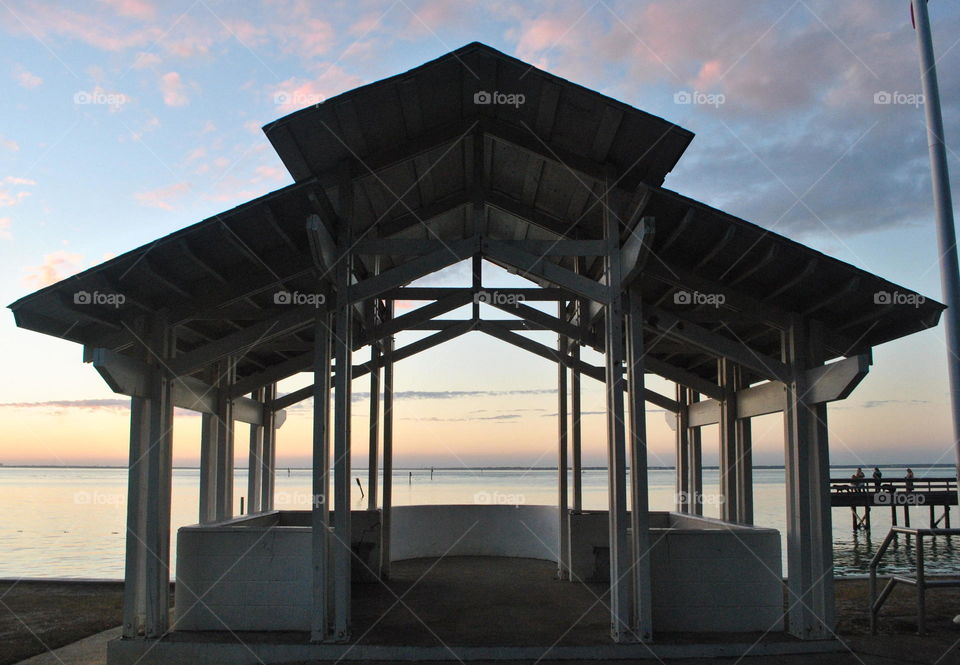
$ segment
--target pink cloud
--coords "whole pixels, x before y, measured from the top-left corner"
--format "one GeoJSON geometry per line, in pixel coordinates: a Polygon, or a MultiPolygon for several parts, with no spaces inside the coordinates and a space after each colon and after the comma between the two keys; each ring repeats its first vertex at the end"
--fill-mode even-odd
{"type": "Polygon", "coordinates": [[[9,218],[5,217],[0,219],[0,238],[8,240],[12,238],[12,234],[10,230],[13,221],[9,218]]]}
{"type": "Polygon", "coordinates": [[[162,59],[158,54],[147,52],[141,52],[137,56],[131,68],[141,70],[156,66],[162,63],[162,59]]]}
{"type": "Polygon", "coordinates": [[[701,91],[706,90],[714,86],[718,81],[723,72],[721,64],[719,60],[710,60],[703,64],[692,84],[694,90],[701,91]]]}
{"type": "Polygon", "coordinates": [[[0,136],[0,146],[12,152],[16,152],[20,149],[19,145],[15,140],[0,136]]]}
{"type": "Polygon", "coordinates": [[[275,180],[282,180],[288,177],[288,172],[284,169],[280,167],[265,165],[260,165],[255,170],[258,179],[275,180]]]}
{"type": "Polygon", "coordinates": [[[144,21],[152,20],[156,14],[156,9],[151,3],[145,0],[100,0],[105,4],[111,7],[119,15],[144,21]]]}
{"type": "Polygon", "coordinates": [[[62,3],[47,3],[35,2],[21,6],[18,10],[18,22],[10,25],[12,29],[42,40],[75,39],[100,50],[111,51],[122,51],[132,47],[142,47],[152,43],[162,37],[163,32],[159,26],[151,26],[141,29],[123,29],[118,27],[113,16],[101,13],[76,11],[69,8],[62,3]]]}
{"type": "Polygon", "coordinates": [[[322,102],[326,99],[358,86],[363,82],[360,78],[348,73],[336,65],[329,65],[317,79],[311,80],[296,78],[291,78],[281,83],[274,89],[273,96],[274,103],[278,105],[280,111],[286,113],[322,102]]]}
{"type": "Polygon", "coordinates": [[[43,256],[43,262],[39,265],[25,268],[26,274],[22,280],[24,284],[30,287],[39,289],[62,280],[67,277],[80,271],[83,265],[83,255],[62,250],[58,250],[43,256]]]}
{"type": "Polygon", "coordinates": [[[0,208],[9,207],[13,207],[29,196],[30,192],[23,189],[23,187],[36,185],[35,181],[25,178],[8,176],[0,180],[0,184],[13,186],[0,188],[0,208]]]}
{"type": "Polygon", "coordinates": [[[160,90],[163,96],[164,103],[168,106],[184,106],[190,103],[185,91],[185,87],[178,72],[169,72],[161,77],[160,82],[160,90]]]}
{"type": "Polygon", "coordinates": [[[18,68],[15,74],[15,78],[18,84],[23,87],[28,89],[32,89],[40,86],[43,82],[42,78],[22,68],[18,68]]]}
{"type": "Polygon", "coordinates": [[[174,210],[173,202],[188,192],[190,188],[189,182],[182,182],[153,190],[135,193],[134,197],[141,205],[158,208],[165,210],[174,210]]]}

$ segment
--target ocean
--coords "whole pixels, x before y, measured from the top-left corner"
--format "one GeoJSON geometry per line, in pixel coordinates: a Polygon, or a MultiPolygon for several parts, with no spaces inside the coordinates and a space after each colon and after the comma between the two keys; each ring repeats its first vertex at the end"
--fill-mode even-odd
{"type": "MultiPolygon", "coordinates": [[[[0,467],[0,577],[123,578],[126,470],[121,468],[70,468],[0,467]]],[[[555,469],[396,469],[394,473],[394,505],[485,503],[555,504],[557,478],[555,469]]],[[[869,561],[890,527],[890,510],[874,509],[871,533],[853,533],[849,508],[833,509],[833,529],[836,576],[853,576],[867,573],[869,561]]],[[[755,524],[779,529],[784,540],[784,572],[786,567],[784,470],[780,468],[755,468],[754,473],[755,524]]],[[[199,470],[179,467],[173,473],[172,523],[174,548],[177,527],[197,523],[199,470]]],[[[311,470],[280,468],[276,480],[276,508],[309,510],[311,470]]],[[[927,574],[957,573],[960,562],[960,544],[940,539],[927,549],[927,574]]],[[[674,506],[674,470],[653,468],[649,473],[651,510],[671,510],[674,506]]],[[[585,509],[606,509],[606,470],[588,469],[583,471],[583,503],[585,509]]],[[[887,553],[882,571],[895,572],[913,569],[913,547],[901,544],[887,553]]],[[[704,513],[708,516],[719,516],[717,469],[704,469],[704,513]]],[[[239,498],[246,493],[247,470],[235,470],[235,512],[239,512],[239,498]]],[[[952,475],[952,468],[913,466],[917,477],[952,475]]],[[[912,525],[927,526],[928,510],[923,507],[912,509],[912,525]]],[[[903,478],[905,467],[882,468],[885,478],[903,478]]],[[[354,482],[353,499],[356,509],[367,505],[354,482]]],[[[850,478],[850,467],[834,467],[832,477],[850,478]]],[[[366,489],[366,469],[354,469],[354,474],[366,489]]],[[[953,514],[953,525],[960,524],[960,514],[953,514]]]]}

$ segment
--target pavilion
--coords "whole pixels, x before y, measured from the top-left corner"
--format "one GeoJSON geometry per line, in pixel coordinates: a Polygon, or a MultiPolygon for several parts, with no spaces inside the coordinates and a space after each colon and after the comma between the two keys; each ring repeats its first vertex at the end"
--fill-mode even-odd
{"type": "MultiPolygon", "coordinates": [[[[661,186],[693,137],[693,133],[475,42],[400,75],[340,95],[267,124],[265,132],[295,183],[147,244],[12,303],[17,326],[83,344],[84,355],[114,391],[131,397],[130,456],[124,637],[111,652],[111,663],[134,662],[159,644],[154,659],[181,627],[170,625],[170,512],[173,408],[202,413],[199,533],[236,533],[242,521],[233,514],[234,422],[250,423],[249,517],[306,535],[305,608],[287,627],[244,624],[250,613],[216,616],[227,630],[308,630],[310,654],[332,654],[351,639],[352,580],[361,564],[386,581],[415,519],[392,506],[394,363],[475,330],[558,363],[558,501],[547,517],[560,579],[570,577],[580,530],[580,378],[606,382],[609,509],[596,525],[609,551],[609,610],[613,642],[626,649],[657,640],[657,575],[651,532],[680,526],[702,514],[701,427],[719,423],[722,524],[752,534],[751,417],[783,412],[786,465],[788,610],[778,600],[775,623],[794,646],[832,638],[834,623],[827,403],[847,397],[870,369],[872,347],[935,326],[944,307],[881,278],[661,186]],[[300,521],[273,510],[276,440],[286,407],[313,398],[313,507],[300,521]],[[669,517],[648,513],[645,402],[676,414],[678,506],[669,517]],[[369,510],[351,511],[351,382],[364,374],[371,380],[369,510]],[[467,259],[473,263],[471,287],[408,287],[414,280],[467,259]],[[530,288],[486,289],[483,280],[484,260],[534,281],[530,288]],[[358,523],[377,527],[376,557],[363,559],[356,548],[358,523]],[[277,381],[312,371],[313,385],[278,396],[277,381]],[[644,386],[647,373],[676,382],[676,394],[663,395],[644,386]],[[521,334],[525,330],[549,330],[559,335],[555,349],[521,334]],[[421,340],[396,348],[393,335],[406,330],[429,331],[421,340]],[[590,365],[579,356],[583,346],[602,352],[606,366],[590,365]],[[398,299],[427,303],[400,316],[393,311],[398,299]],[[504,311],[506,318],[481,319],[481,305],[504,311]],[[369,345],[371,359],[355,363],[353,353],[369,345]],[[555,314],[530,305],[555,302],[555,314]],[[467,306],[469,317],[442,318],[467,306]]],[[[705,518],[697,529],[725,530],[705,518]]],[[[719,595],[704,581],[702,595],[719,595]]]]}

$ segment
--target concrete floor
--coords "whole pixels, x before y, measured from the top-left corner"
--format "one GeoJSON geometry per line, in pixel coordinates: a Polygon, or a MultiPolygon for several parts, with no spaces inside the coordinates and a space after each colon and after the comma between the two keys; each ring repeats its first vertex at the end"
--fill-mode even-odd
{"type": "MultiPolygon", "coordinates": [[[[433,658],[454,662],[460,659],[459,647],[537,647],[538,663],[561,662],[574,665],[576,660],[551,661],[554,649],[568,647],[597,647],[598,654],[611,644],[608,636],[609,619],[604,586],[563,583],[554,579],[555,564],[538,560],[472,557],[404,561],[394,564],[391,583],[354,584],[353,641],[359,648],[401,644],[413,648],[433,648],[433,658]],[[435,649],[447,645],[452,648],[441,653],[435,649]]],[[[890,665],[902,663],[944,664],[960,662],[959,632],[945,618],[934,634],[924,637],[899,632],[874,637],[860,633],[845,636],[839,652],[789,656],[749,655],[744,658],[683,658],[667,660],[672,664],[728,663],[786,665],[890,665]]],[[[212,641],[237,647],[239,641],[260,652],[257,646],[280,643],[308,645],[307,633],[246,633],[194,634],[178,632],[163,640],[169,645],[212,641]]],[[[773,643],[790,646],[791,638],[784,635],[656,634],[654,648],[698,644],[756,644],[753,655],[773,643]]],[[[81,653],[64,650],[55,657],[30,661],[30,665],[65,664],[99,665],[105,661],[96,658],[94,640],[104,644],[108,634],[89,639],[81,653]]],[[[665,662],[644,653],[630,663],[665,662]]],[[[863,599],[844,592],[837,597],[862,605],[863,599]]],[[[891,628],[896,624],[896,616],[886,619],[891,628]]],[[[302,664],[326,662],[305,659],[302,664]]],[[[165,650],[158,644],[155,655],[165,650]]],[[[370,659],[365,663],[389,662],[370,659]]]]}

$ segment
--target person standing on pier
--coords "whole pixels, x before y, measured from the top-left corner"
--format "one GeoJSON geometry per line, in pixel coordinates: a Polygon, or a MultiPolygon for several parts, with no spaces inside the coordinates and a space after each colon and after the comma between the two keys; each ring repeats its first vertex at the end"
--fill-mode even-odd
{"type": "Polygon", "coordinates": [[[882,474],[878,467],[875,465],[872,476],[874,480],[875,491],[879,492],[881,484],[882,474]]]}
{"type": "Polygon", "coordinates": [[[914,484],[913,483],[914,477],[914,473],[911,468],[907,468],[905,477],[906,483],[905,482],[907,492],[912,492],[914,484]]]}

